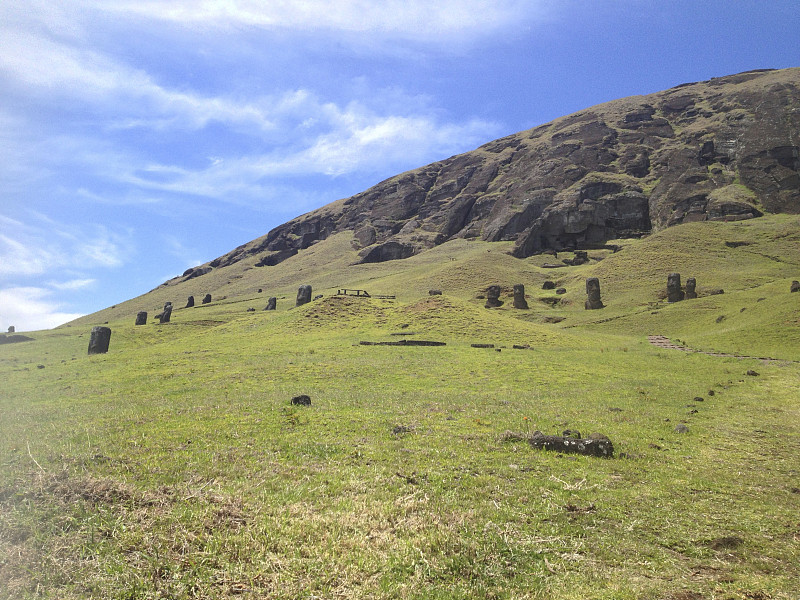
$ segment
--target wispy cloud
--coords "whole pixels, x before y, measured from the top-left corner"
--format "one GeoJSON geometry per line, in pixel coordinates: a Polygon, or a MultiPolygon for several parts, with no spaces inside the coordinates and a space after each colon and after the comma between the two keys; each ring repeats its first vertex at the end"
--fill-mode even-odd
{"type": "Polygon", "coordinates": [[[455,37],[482,36],[522,20],[545,19],[549,13],[548,3],[540,0],[494,0],[488,10],[485,0],[381,0],[300,0],[263,2],[259,0],[242,0],[227,2],[212,0],[191,1],[183,0],[168,2],[140,0],[135,2],[93,3],[95,8],[120,13],[138,15],[149,19],[171,21],[179,24],[218,28],[231,27],[279,28],[283,29],[383,34],[388,36],[439,44],[446,43],[455,37]]]}
{"type": "Polygon", "coordinates": [[[124,234],[113,232],[103,225],[80,226],[57,223],[43,215],[36,215],[37,226],[0,215],[0,221],[8,233],[0,234],[0,280],[13,276],[31,276],[42,275],[65,269],[79,270],[100,267],[117,267],[122,265],[130,254],[132,247],[129,231],[124,234]]]}

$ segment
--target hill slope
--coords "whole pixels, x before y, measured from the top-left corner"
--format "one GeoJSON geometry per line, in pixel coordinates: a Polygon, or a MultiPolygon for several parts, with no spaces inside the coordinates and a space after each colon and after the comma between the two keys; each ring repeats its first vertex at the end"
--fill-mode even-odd
{"type": "Polygon", "coordinates": [[[349,231],[360,262],[370,263],[405,258],[455,238],[516,242],[512,254],[521,258],[543,250],[593,247],[615,238],[641,234],[670,225],[701,220],[734,220],[751,218],[766,212],[800,213],[800,69],[749,72],[680,86],[658,93],[615,100],[489,143],[469,152],[392,177],[361,193],[333,203],[283,224],[264,236],[183,274],[193,278],[249,258],[260,267],[272,266],[330,236],[349,231]]]}

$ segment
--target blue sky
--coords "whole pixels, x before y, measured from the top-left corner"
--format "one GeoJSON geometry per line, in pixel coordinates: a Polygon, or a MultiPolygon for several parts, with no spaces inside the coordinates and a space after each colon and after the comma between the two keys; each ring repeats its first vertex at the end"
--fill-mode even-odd
{"type": "Polygon", "coordinates": [[[326,0],[176,0],[72,0],[68,2],[10,0],[0,5],[0,332],[12,324],[20,331],[48,328],[148,291],[188,268],[212,259],[302,213],[363,190],[388,177],[601,102],[751,69],[800,66],[800,4],[798,0],[654,1],[632,0],[326,0]]]}

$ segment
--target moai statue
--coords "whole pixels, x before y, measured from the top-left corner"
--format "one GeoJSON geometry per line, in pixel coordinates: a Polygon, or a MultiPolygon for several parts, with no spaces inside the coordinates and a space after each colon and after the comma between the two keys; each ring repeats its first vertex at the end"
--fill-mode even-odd
{"type": "Polygon", "coordinates": [[[513,304],[514,308],[519,309],[528,309],[529,307],[525,298],[525,290],[523,284],[515,284],[513,288],[513,304]]]}
{"type": "Polygon", "coordinates": [[[135,324],[136,325],[146,325],[147,321],[148,313],[145,311],[141,311],[137,313],[135,324]]]}
{"type": "Polygon", "coordinates": [[[267,306],[263,309],[266,310],[276,310],[276,306],[277,298],[275,297],[270,297],[268,300],[267,306]]]}
{"type": "Polygon", "coordinates": [[[12,325],[8,327],[8,333],[15,333],[15,326],[12,325]]]}
{"type": "Polygon", "coordinates": [[[202,300],[202,304],[209,304],[212,300],[211,294],[206,294],[202,300]]]}
{"type": "Polygon", "coordinates": [[[692,277],[687,278],[685,286],[685,299],[693,299],[697,298],[696,287],[696,279],[692,277]]]}
{"type": "Polygon", "coordinates": [[[195,297],[190,295],[187,300],[187,304],[186,304],[185,308],[190,308],[195,306],[195,302],[194,298],[195,297]]]}
{"type": "Polygon", "coordinates": [[[93,354],[107,353],[109,348],[111,333],[111,328],[100,326],[92,327],[88,349],[88,354],[92,355],[93,354]]]}
{"type": "Polygon", "coordinates": [[[667,286],[667,300],[671,303],[681,301],[683,300],[685,295],[681,288],[680,273],[672,273],[668,275],[667,286]]]}
{"type": "Polygon", "coordinates": [[[601,296],[599,279],[595,277],[586,279],[586,291],[588,298],[585,302],[585,309],[588,310],[603,309],[604,305],[601,300],[601,296]]]}
{"type": "Polygon", "coordinates": [[[171,302],[166,302],[163,311],[156,316],[161,324],[170,322],[172,309],[173,307],[171,302]]]}
{"type": "Polygon", "coordinates": [[[312,285],[303,285],[299,287],[296,300],[296,308],[310,302],[312,295],[312,285]]]}
{"type": "MultiPolygon", "coordinates": [[[[800,281],[792,281],[790,289],[790,292],[800,292],[800,281]]],[[[12,329],[8,330],[11,331],[11,330],[12,329]]]]}
{"type": "Polygon", "coordinates": [[[501,290],[500,286],[494,285],[488,287],[487,292],[487,299],[485,304],[485,308],[490,308],[503,306],[504,302],[499,300],[501,290]]]}

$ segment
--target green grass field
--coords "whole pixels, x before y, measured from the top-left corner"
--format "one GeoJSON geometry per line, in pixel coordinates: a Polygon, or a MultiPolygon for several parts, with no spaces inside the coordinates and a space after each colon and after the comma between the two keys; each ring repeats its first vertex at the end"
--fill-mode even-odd
{"type": "Polygon", "coordinates": [[[507,245],[458,240],[403,261],[356,266],[347,233],[322,242],[275,267],[257,268],[244,262],[186,282],[174,283],[61,328],[29,334],[33,341],[0,346],[0,598],[516,598],[678,600],[794,599],[800,597],[800,296],[789,292],[791,280],[800,278],[800,217],[778,216],[736,223],[699,223],[668,229],[643,240],[621,240],[621,251],[590,251],[590,264],[556,269],[540,268],[571,254],[513,259],[507,245]],[[526,439],[534,430],[556,435],[567,429],[605,434],[614,442],[615,458],[603,459],[533,450],[526,439]],[[697,277],[700,298],[668,305],[663,296],[668,272],[697,277]],[[108,321],[113,332],[109,354],[87,356],[90,326],[108,321]],[[658,333],[697,349],[756,358],[723,357],[653,347],[646,338],[658,333]],[[584,311],[585,278],[599,276],[605,309],[584,311]],[[491,283],[504,286],[504,307],[487,311],[479,297],[491,283]],[[359,341],[442,340],[442,347],[363,346],[359,341]],[[309,282],[324,298],[291,310],[298,285],[309,282]],[[393,299],[334,298],[331,294],[344,287],[397,296],[393,299]],[[511,309],[510,292],[514,283],[525,283],[530,311],[511,309]],[[152,315],[166,299],[176,303],[171,324],[153,324],[152,315]],[[210,305],[181,310],[187,295],[214,295],[210,305]],[[540,288],[546,279],[568,289],[562,296],[540,288]],[[133,326],[137,310],[149,310],[151,324],[133,326]],[[279,296],[277,312],[261,311],[269,295],[279,296]],[[309,408],[289,404],[298,393],[312,397],[309,408]]]}

